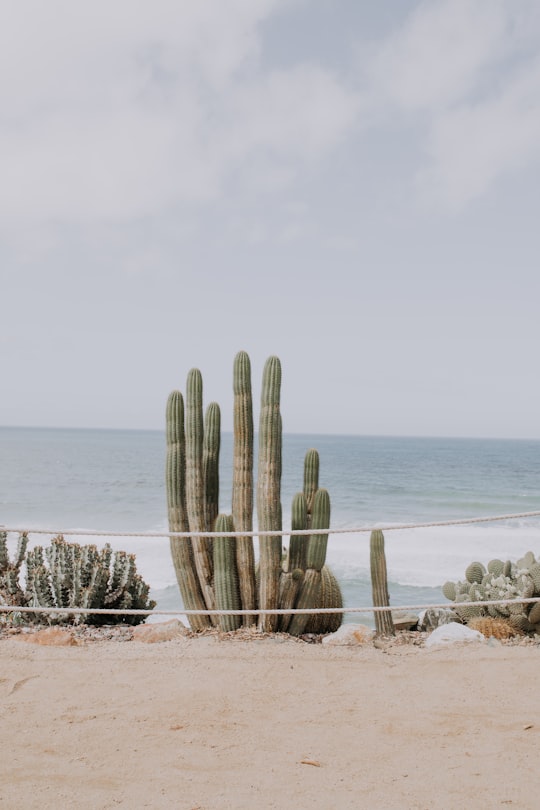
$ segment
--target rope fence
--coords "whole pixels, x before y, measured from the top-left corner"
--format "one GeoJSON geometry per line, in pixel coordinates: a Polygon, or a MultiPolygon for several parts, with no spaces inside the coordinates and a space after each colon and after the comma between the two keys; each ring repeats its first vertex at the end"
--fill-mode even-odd
{"type": "MultiPolygon", "coordinates": [[[[375,530],[385,532],[494,522],[498,521],[540,517],[540,511],[509,514],[407,524],[391,524],[366,527],[312,530],[207,532],[124,532],[89,530],[68,530],[10,527],[0,526],[0,532],[27,534],[109,537],[154,538],[179,538],[188,539],[194,537],[258,537],[297,536],[370,533],[375,530]]],[[[389,612],[402,612],[435,609],[450,609],[454,602],[415,605],[346,607],[340,608],[225,610],[141,610],[96,608],[20,606],[14,605],[0,605],[0,613],[45,613],[76,615],[110,615],[143,616],[157,615],[164,616],[192,615],[217,616],[247,616],[311,614],[347,614],[389,612]]],[[[466,607],[526,604],[540,602],[540,597],[522,599],[507,599],[467,602],[466,607]]]]}
{"type": "Polygon", "coordinates": [[[139,532],[95,530],[68,530],[10,527],[0,526],[0,530],[9,533],[43,534],[50,535],[65,534],[79,536],[98,536],[121,537],[164,538],[175,537],[180,538],[203,537],[211,538],[216,537],[247,537],[320,535],[325,534],[370,533],[375,530],[386,532],[391,531],[473,524],[528,518],[540,516],[540,511],[534,511],[501,515],[454,519],[450,520],[403,524],[394,524],[345,528],[293,530],[264,530],[221,532],[179,532],[161,531],[139,532]]]}

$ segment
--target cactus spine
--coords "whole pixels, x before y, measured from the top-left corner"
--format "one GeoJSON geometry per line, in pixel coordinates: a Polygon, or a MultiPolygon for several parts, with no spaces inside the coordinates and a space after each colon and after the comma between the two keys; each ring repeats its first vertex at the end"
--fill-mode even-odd
{"type": "MultiPolygon", "coordinates": [[[[185,494],[185,466],[184,404],[182,394],[178,391],[172,391],[168,398],[166,412],[166,436],[167,446],[166,469],[166,481],[169,530],[173,532],[187,532],[189,528],[186,509],[185,494]]],[[[190,538],[170,537],[171,554],[180,591],[185,608],[189,610],[202,610],[206,608],[195,569],[190,538]]],[[[209,617],[202,615],[192,615],[189,620],[193,630],[202,630],[211,625],[209,617]]]]}
{"type": "MultiPolygon", "coordinates": [[[[282,523],[280,496],[281,468],[281,450],[282,432],[280,406],[281,366],[278,357],[270,357],[266,362],[263,374],[259,432],[259,448],[257,494],[257,508],[259,529],[263,531],[281,531],[282,523]]],[[[266,610],[277,609],[279,602],[279,584],[281,569],[281,535],[259,537],[260,571],[259,596],[259,607],[266,610]]],[[[259,621],[259,628],[264,631],[275,631],[278,623],[278,617],[274,615],[262,615],[259,621]]]]}
{"type": "MultiPolygon", "coordinates": [[[[370,542],[370,560],[373,604],[377,607],[384,607],[389,606],[389,599],[386,560],[384,548],[384,537],[382,531],[376,530],[371,533],[370,542]]],[[[375,621],[376,631],[378,635],[395,635],[395,631],[391,611],[375,611],[375,621]]]]}
{"type": "MultiPolygon", "coordinates": [[[[190,533],[207,532],[205,501],[205,489],[202,458],[203,454],[203,432],[202,377],[199,369],[191,369],[188,374],[186,388],[186,418],[185,422],[186,438],[186,503],[190,533]]],[[[215,604],[212,582],[212,569],[211,548],[208,538],[193,535],[192,544],[195,564],[203,597],[208,610],[214,610],[215,604]]]]}
{"type": "MultiPolygon", "coordinates": [[[[231,536],[225,537],[215,537],[213,543],[214,583],[216,606],[217,610],[237,610],[241,608],[236,561],[236,545],[235,538],[231,536]]],[[[241,617],[233,615],[221,615],[219,619],[219,628],[225,631],[230,631],[238,629],[241,623],[241,617]]],[[[215,524],[215,532],[234,532],[232,516],[218,515],[215,524]]]]}
{"type": "MultiPolygon", "coordinates": [[[[251,532],[253,528],[253,450],[254,435],[250,361],[247,353],[242,351],[235,356],[233,375],[234,409],[233,485],[232,490],[232,517],[235,530],[251,532]]],[[[257,599],[255,575],[254,546],[252,536],[236,536],[236,555],[241,603],[243,610],[252,610],[256,607],[257,599]]],[[[246,616],[243,623],[248,626],[254,623],[254,616],[246,616]]]]}

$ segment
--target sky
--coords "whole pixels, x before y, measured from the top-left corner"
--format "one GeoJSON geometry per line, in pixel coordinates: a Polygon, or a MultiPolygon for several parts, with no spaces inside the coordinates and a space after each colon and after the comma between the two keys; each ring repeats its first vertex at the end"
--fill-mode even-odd
{"type": "Polygon", "coordinates": [[[540,293],[538,212],[540,208],[540,3],[533,0],[245,0],[4,0],[0,6],[0,353],[1,425],[163,429],[166,398],[172,389],[183,390],[191,367],[202,370],[205,403],[220,403],[224,431],[232,428],[232,370],[235,353],[244,349],[251,358],[256,414],[265,359],[276,354],[282,363],[282,409],[284,432],[337,434],[540,438],[540,293]]]}

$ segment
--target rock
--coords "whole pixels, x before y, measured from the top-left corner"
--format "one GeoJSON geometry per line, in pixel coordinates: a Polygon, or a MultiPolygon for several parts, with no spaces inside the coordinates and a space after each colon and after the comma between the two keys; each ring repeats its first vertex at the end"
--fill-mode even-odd
{"type": "Polygon", "coordinates": [[[70,631],[56,627],[49,627],[36,632],[24,633],[15,637],[18,640],[39,645],[54,646],[76,646],[77,642],[73,635],[70,631]]]}
{"type": "Polygon", "coordinates": [[[447,646],[452,644],[467,643],[471,643],[476,644],[485,642],[485,637],[479,632],[452,621],[451,623],[439,626],[428,637],[425,642],[426,648],[441,646],[447,646]]]}
{"type": "Polygon", "coordinates": [[[462,623],[459,617],[453,610],[444,608],[431,608],[421,612],[418,618],[418,623],[419,629],[425,631],[432,630],[440,626],[454,622],[462,623]]]}
{"type": "Polygon", "coordinates": [[[374,635],[374,630],[362,624],[344,624],[334,633],[327,635],[322,639],[322,643],[331,646],[344,646],[361,645],[370,642],[374,635]]]}
{"type": "Polygon", "coordinates": [[[409,630],[415,629],[417,627],[419,618],[418,615],[412,612],[393,610],[391,612],[394,627],[396,631],[409,630]]]}
{"type": "Polygon", "coordinates": [[[188,633],[188,629],[180,620],[174,619],[169,621],[136,626],[133,630],[133,640],[145,643],[154,643],[168,641],[188,633]]]}

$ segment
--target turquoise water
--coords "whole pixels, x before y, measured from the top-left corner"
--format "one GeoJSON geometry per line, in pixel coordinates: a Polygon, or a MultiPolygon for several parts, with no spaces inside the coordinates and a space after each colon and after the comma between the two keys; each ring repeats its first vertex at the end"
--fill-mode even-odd
{"type": "MultiPolygon", "coordinates": [[[[284,527],[289,526],[290,504],[294,493],[302,488],[303,458],[307,449],[317,447],[321,461],[320,484],[330,491],[332,502],[332,528],[362,528],[377,525],[416,523],[540,510],[540,441],[284,435],[282,494],[284,527]]],[[[133,532],[162,531],[167,529],[164,478],[165,440],[161,431],[142,431],[0,428],[0,524],[10,527],[58,529],[73,538],[80,529],[133,532]]],[[[385,539],[392,606],[445,601],[439,586],[447,579],[461,578],[467,564],[475,558],[486,562],[494,556],[515,559],[529,549],[540,554],[540,517],[485,524],[387,531],[385,539]]],[[[371,604],[369,571],[369,533],[330,534],[328,559],[343,587],[347,607],[371,604]]],[[[161,609],[182,609],[166,538],[110,538],[112,545],[136,553],[138,569],[151,586],[161,609]]],[[[225,434],[222,438],[220,511],[230,511],[232,436],[225,434]]],[[[349,614],[347,619],[365,621],[368,617],[349,614]]],[[[33,534],[32,541],[44,543],[47,539],[33,534]]]]}

